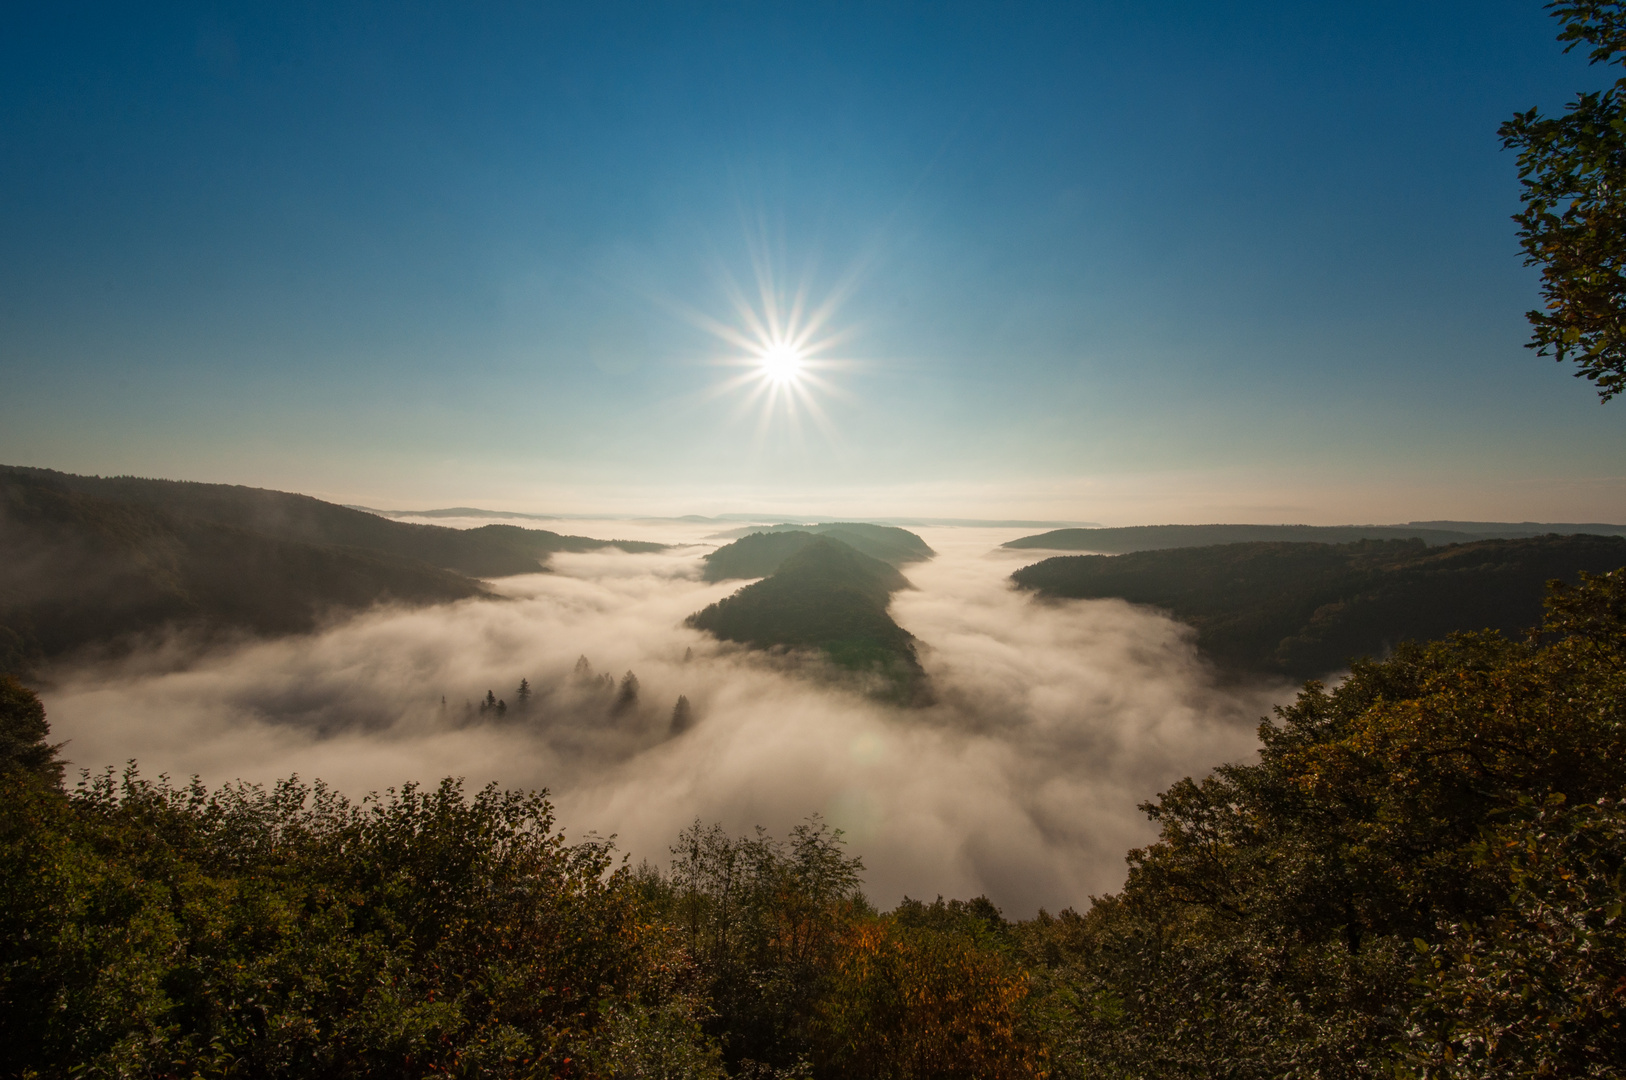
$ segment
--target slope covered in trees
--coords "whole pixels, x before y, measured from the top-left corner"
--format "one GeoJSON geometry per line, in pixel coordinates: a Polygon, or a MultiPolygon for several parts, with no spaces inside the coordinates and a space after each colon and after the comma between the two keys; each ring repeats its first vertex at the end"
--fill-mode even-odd
{"type": "Polygon", "coordinates": [[[908,699],[918,692],[923,674],[916,656],[913,636],[896,624],[887,613],[891,593],[909,585],[898,569],[856,551],[839,540],[827,536],[811,538],[767,577],[690,616],[687,624],[721,638],[758,648],[817,649],[843,670],[880,675],[890,694],[908,699]]]}
{"type": "Polygon", "coordinates": [[[1371,525],[1331,526],[1229,524],[1140,526],[1109,528],[1065,528],[1005,542],[1004,548],[1079,551],[1107,554],[1256,542],[1345,544],[1363,540],[1394,540],[1417,539],[1434,546],[1488,539],[1510,539],[1556,534],[1626,535],[1626,526],[1603,524],[1561,524],[1434,521],[1385,526],[1371,525]]]}
{"type": "Polygon", "coordinates": [[[1225,766],[1206,779],[1178,783],[1146,808],[1162,830],[1158,843],[1130,854],[1130,878],[1120,895],[1097,901],[1083,918],[1052,924],[1053,980],[1066,988],[1064,1036],[1054,1047],[1080,1075],[1171,1077],[1619,1077],[1626,1069],[1626,922],[1622,918],[1626,834],[1626,730],[1620,710],[1626,685],[1626,570],[1554,594],[1542,639],[1513,642],[1491,632],[1402,648],[1387,662],[1362,664],[1333,692],[1313,683],[1261,733],[1259,764],[1225,766]]]}
{"type": "Polygon", "coordinates": [[[766,577],[776,571],[785,560],[812,542],[816,536],[828,536],[863,554],[896,567],[932,558],[935,553],[918,535],[896,527],[849,523],[806,526],[780,526],[752,532],[704,557],[704,578],[709,581],[766,577]]]}
{"type": "Polygon", "coordinates": [[[862,865],[815,819],[787,837],[735,836],[697,824],[676,839],[669,868],[616,869],[604,844],[565,842],[540,796],[408,787],[354,806],[319,785],[202,789],[105,774],[63,792],[43,712],[31,692],[0,678],[0,1074],[314,1077],[459,1076],[893,1078],[1364,1078],[1620,1077],[1626,1056],[1626,925],[1622,913],[1626,842],[1626,570],[1556,591],[1541,635],[1513,641],[1491,632],[1401,647],[1390,661],[1362,664],[1334,691],[1313,683],[1261,730],[1260,759],[1175,784],[1146,806],[1161,836],[1130,856],[1125,888],[1075,911],[1011,922],[987,900],[903,904],[879,914],[861,893],[862,865]]]}
{"type": "Polygon", "coordinates": [[[676,839],[670,870],[617,868],[605,843],[567,843],[543,796],[486,789],[471,795],[451,780],[432,790],[409,786],[355,805],[319,785],[184,787],[107,773],[64,793],[37,698],[0,677],[0,1075],[367,1077],[753,1078],[934,1076],[949,1080],[1008,1080],[1040,1076],[1044,1052],[1028,1015],[1028,977],[993,927],[1007,927],[992,906],[906,904],[891,916],[877,913],[860,891],[861,862],[844,852],[840,836],[814,819],[782,840],[762,834],[739,838],[697,825],[676,839]]]}
{"type": "Polygon", "coordinates": [[[1160,607],[1196,628],[1199,648],[1226,671],[1270,673],[1302,679],[1340,670],[1354,657],[1383,655],[1404,639],[1429,639],[1457,631],[1487,629],[1514,632],[1536,621],[1548,580],[1575,581],[1581,571],[1602,572],[1626,563],[1626,538],[1579,535],[1487,541],[1429,549],[1420,541],[1368,541],[1342,545],[1303,543],[1249,543],[1112,555],[1060,556],[1026,567],[1012,575],[1018,585],[1052,598],[1116,598],[1160,607]]]}
{"type": "Polygon", "coordinates": [[[146,508],[171,519],[228,526],[273,539],[314,545],[358,548],[378,554],[408,558],[473,577],[491,577],[536,572],[539,562],[553,552],[577,552],[613,547],[632,552],[662,551],[664,545],[645,542],[592,539],[506,525],[461,529],[399,522],[302,495],[237,486],[125,477],[85,477],[39,469],[0,467],[0,476],[8,486],[47,486],[97,501],[146,508]]]}
{"type": "Polygon", "coordinates": [[[613,544],[636,551],[660,546],[600,541],[502,525],[467,531],[393,522],[306,497],[247,488],[125,478],[89,478],[31,469],[0,468],[0,671],[19,671],[88,646],[113,643],[170,626],[205,632],[291,633],[312,629],[328,613],[355,610],[383,601],[435,603],[482,595],[487,591],[473,577],[535,572],[550,552],[588,550],[613,544]]]}

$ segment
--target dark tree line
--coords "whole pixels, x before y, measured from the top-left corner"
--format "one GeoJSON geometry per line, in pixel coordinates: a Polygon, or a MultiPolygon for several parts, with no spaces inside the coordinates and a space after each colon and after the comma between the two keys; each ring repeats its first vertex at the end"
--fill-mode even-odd
{"type": "MultiPolygon", "coordinates": [[[[586,657],[581,656],[573,669],[572,678],[577,687],[603,695],[607,700],[607,712],[612,717],[625,716],[639,710],[641,684],[635,673],[628,669],[618,682],[610,673],[596,673],[586,657]]],[[[471,701],[465,703],[463,714],[465,722],[507,719],[511,713],[517,717],[527,717],[540,710],[536,692],[525,677],[512,694],[514,701],[513,707],[489,689],[477,705],[471,701]]],[[[693,709],[686,696],[680,695],[672,713],[671,732],[677,734],[691,726],[694,720],[693,709]]],[[[441,698],[441,710],[445,712],[445,697],[441,698]]]]}

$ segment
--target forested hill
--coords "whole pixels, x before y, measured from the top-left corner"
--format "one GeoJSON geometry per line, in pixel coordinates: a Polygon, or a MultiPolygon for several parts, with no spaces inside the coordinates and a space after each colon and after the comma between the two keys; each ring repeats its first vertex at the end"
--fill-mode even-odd
{"type": "Polygon", "coordinates": [[[463,529],[400,522],[302,495],[240,486],[125,477],[84,477],[40,469],[0,467],[0,482],[45,485],[105,502],[146,507],[172,518],[230,526],[270,538],[317,545],[353,547],[415,560],[474,577],[493,577],[536,572],[540,561],[552,552],[573,552],[615,547],[629,551],[659,551],[664,545],[641,542],[594,539],[508,525],[463,529]]]}
{"type": "Polygon", "coordinates": [[[1311,543],[1248,543],[1106,555],[1060,556],[1026,567],[1012,576],[1017,585],[1054,598],[1116,598],[1160,607],[1196,628],[1200,650],[1227,671],[1277,674],[1303,680],[1343,669],[1352,657],[1384,655],[1403,639],[1434,639],[1456,631],[1492,629],[1513,633],[1537,621],[1547,580],[1575,582],[1580,571],[1604,572],[1626,564],[1626,537],[1552,536],[1511,540],[1490,540],[1431,549],[1421,540],[1364,541],[1338,545],[1311,543]]]}
{"type": "MultiPolygon", "coordinates": [[[[487,591],[473,577],[535,572],[550,552],[603,547],[611,543],[501,525],[466,531],[393,522],[303,496],[248,488],[127,478],[88,478],[35,469],[0,467],[0,672],[18,672],[89,646],[120,642],[166,627],[184,627],[201,633],[240,632],[275,634],[310,630],[327,613],[361,609],[381,601],[435,603],[481,595],[487,591]]],[[[617,544],[637,551],[659,545],[617,544]]]]}
{"type": "Polygon", "coordinates": [[[1419,539],[1433,547],[1489,539],[1511,539],[1556,534],[1626,535],[1626,526],[1600,523],[1564,524],[1433,521],[1394,525],[1360,525],[1336,526],[1228,524],[1138,526],[1113,528],[1067,528],[1025,537],[1003,544],[1004,548],[1079,551],[1107,554],[1253,542],[1312,542],[1340,544],[1366,540],[1394,540],[1419,539]]]}
{"type": "Polygon", "coordinates": [[[909,585],[898,569],[857,551],[840,541],[827,536],[814,538],[785,559],[774,573],[691,616],[687,624],[723,639],[761,648],[818,649],[840,668],[881,677],[885,695],[912,701],[921,694],[923,674],[915,653],[914,638],[887,614],[891,593],[909,585]]]}
{"type": "Polygon", "coordinates": [[[932,558],[936,554],[920,536],[901,528],[860,523],[832,523],[807,526],[782,525],[751,530],[740,539],[705,556],[705,579],[713,581],[764,577],[775,572],[785,560],[820,536],[830,537],[863,554],[896,567],[932,558]]]}

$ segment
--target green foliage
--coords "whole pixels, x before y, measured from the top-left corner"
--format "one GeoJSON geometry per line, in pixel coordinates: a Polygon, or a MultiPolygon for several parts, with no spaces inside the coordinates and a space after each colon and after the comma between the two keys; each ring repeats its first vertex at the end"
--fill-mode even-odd
{"type": "Polygon", "coordinates": [[[1015,948],[1016,930],[987,898],[945,901],[940,897],[932,904],[906,898],[890,915],[855,922],[845,938],[817,1013],[818,1059],[823,1074],[891,1080],[910,1078],[1013,1078],[1045,1075],[1045,1035],[1029,991],[1032,980],[1015,948]]]}
{"type": "Polygon", "coordinates": [[[588,1055],[596,1073],[619,1080],[723,1080],[727,1075],[717,1043],[705,1035],[691,1010],[679,1002],[651,1008],[636,1002],[610,1010],[588,1055]]]}
{"type": "Polygon", "coordinates": [[[356,1076],[444,1073],[473,1076],[565,1075],[588,1045],[604,1008],[617,1001],[631,1009],[641,970],[639,925],[624,871],[613,873],[601,844],[566,845],[553,829],[551,811],[542,797],[486,789],[469,798],[451,780],[430,791],[410,786],[354,806],[321,786],[177,788],[129,773],[92,779],[69,798],[8,777],[0,829],[0,878],[7,893],[0,908],[0,1073],[115,1075],[356,1076]]]}
{"type": "MultiPolygon", "coordinates": [[[[1517,149],[1523,208],[1515,217],[1527,264],[1540,266],[1545,309],[1527,312],[1533,331],[1531,347],[1561,363],[1574,360],[1578,376],[1594,382],[1601,400],[1607,401],[1626,388],[1626,263],[1622,237],[1626,235],[1626,79],[1618,80],[1607,90],[1579,93],[1561,116],[1547,117],[1534,108],[1516,115],[1499,128],[1505,147],[1517,149]]],[[[1564,26],[1558,37],[1568,51],[1586,43],[1593,63],[1615,65],[1626,59],[1626,14],[1618,0],[1555,0],[1547,6],[1564,26]]]]}
{"type": "Polygon", "coordinates": [[[816,819],[795,828],[787,844],[758,830],[754,836],[735,839],[716,826],[705,828],[698,821],[679,838],[664,895],[666,913],[705,980],[706,994],[715,1013],[707,1029],[724,1038],[730,1065],[752,1062],[774,1069],[795,1069],[813,1050],[811,1026],[825,981],[847,925],[868,909],[860,890],[861,861],[843,853],[841,835],[816,819]]]}
{"type": "Polygon", "coordinates": [[[821,1074],[861,1080],[1001,1080],[1045,1075],[1038,1033],[1027,1023],[1028,976],[1009,955],[987,946],[975,932],[926,925],[896,917],[858,921],[849,932],[829,972],[829,989],[820,1000],[817,1023],[817,1056],[821,1074]]]}
{"type": "Polygon", "coordinates": [[[785,560],[812,542],[816,536],[826,536],[870,557],[897,567],[931,558],[935,553],[917,534],[895,527],[856,523],[832,523],[807,526],[782,525],[754,532],[705,556],[704,578],[709,581],[765,577],[775,572],[785,560]]]}
{"type": "Polygon", "coordinates": [[[752,534],[707,554],[704,558],[703,578],[708,581],[716,581],[767,577],[777,571],[786,560],[813,542],[813,533],[796,530],[752,534]]]}
{"type": "Polygon", "coordinates": [[[1540,806],[1532,801],[1503,816],[1497,829],[1474,849],[1475,862],[1510,886],[1508,904],[1489,919],[1447,924],[1436,942],[1416,942],[1425,962],[1419,981],[1425,998],[1407,1028],[1403,1062],[1418,1077],[1471,1077],[1522,1074],[1582,1077],[1618,1076],[1626,1044],[1621,987],[1626,984],[1626,922],[1622,921],[1623,867],[1626,863],[1626,807],[1607,797],[1572,809],[1557,793],[1540,806]]]}
{"type": "Polygon", "coordinates": [[[894,567],[864,555],[829,537],[819,537],[799,548],[772,576],[753,584],[689,617],[688,625],[755,648],[818,649],[839,668],[879,678],[879,693],[904,701],[916,700],[923,692],[923,673],[916,658],[913,636],[896,624],[887,613],[891,592],[909,585],[894,567]]]}
{"type": "Polygon", "coordinates": [[[0,674],[0,776],[16,771],[31,774],[53,786],[60,785],[63,766],[56,753],[58,747],[46,742],[49,731],[45,710],[37,695],[10,676],[0,674]]]}
{"type": "Polygon", "coordinates": [[[644,871],[640,884],[692,959],[713,1013],[706,1026],[722,1043],[735,1075],[786,1078],[809,1075],[850,1080],[903,1080],[1028,1077],[1042,1075],[1042,1036],[1029,1009],[1028,977],[1007,941],[1012,929],[988,900],[927,904],[907,900],[892,915],[875,915],[859,891],[861,863],[843,853],[841,835],[814,819],[782,842],[761,832],[740,839],[697,823],[679,839],[670,876],[644,871]]]}
{"type": "Polygon", "coordinates": [[[1116,597],[1163,608],[1197,628],[1198,647],[1227,671],[1275,673],[1302,679],[1339,670],[1353,657],[1383,654],[1402,640],[1436,638],[1452,632],[1485,629],[1516,632],[1538,619],[1546,581],[1607,570],[1626,562],[1626,538],[1579,535],[1487,541],[1430,549],[1420,541],[1366,541],[1345,545],[1258,543],[1133,553],[1119,556],[1062,556],[1034,564],[1012,575],[1017,584],[1051,597],[1086,598],[1116,597]]]}
{"type": "Polygon", "coordinates": [[[1159,843],[1130,855],[1130,877],[1121,895],[1096,902],[1066,935],[1051,935],[1049,1005],[1059,1025],[1056,1051],[1072,1071],[1115,1076],[1618,1076],[1626,1051],[1619,992],[1626,969],[1621,929],[1622,819],[1618,801],[1626,784],[1626,731],[1618,712],[1626,687],[1626,570],[1555,592],[1543,640],[1512,642],[1489,632],[1403,648],[1388,662],[1358,664],[1349,680],[1330,692],[1314,682],[1262,732],[1259,764],[1225,766],[1203,781],[1183,780],[1146,808],[1162,828],[1159,843]]]}

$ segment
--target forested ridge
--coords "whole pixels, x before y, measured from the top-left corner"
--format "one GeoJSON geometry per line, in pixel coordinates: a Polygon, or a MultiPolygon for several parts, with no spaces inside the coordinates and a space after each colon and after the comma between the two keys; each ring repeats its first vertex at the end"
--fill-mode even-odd
{"type": "Polygon", "coordinates": [[[748,530],[733,542],[704,556],[704,578],[711,581],[764,577],[774,573],[785,560],[820,536],[836,540],[865,555],[897,567],[931,558],[936,553],[916,534],[897,527],[858,523],[828,523],[803,526],[782,525],[748,530]]]}
{"type": "Polygon", "coordinates": [[[0,672],[24,673],[38,663],[95,646],[108,647],[170,627],[202,634],[279,634],[309,631],[330,613],[355,611],[380,602],[428,604],[488,594],[476,578],[538,572],[550,553],[616,547],[630,551],[660,550],[664,545],[574,537],[502,524],[467,530],[396,522],[301,495],[242,487],[123,477],[84,477],[38,469],[0,467],[0,672]]]}
{"type": "Polygon", "coordinates": [[[1300,543],[1345,544],[1368,540],[1418,540],[1432,547],[1490,539],[1514,539],[1556,534],[1626,535],[1626,526],[1602,523],[1515,523],[1432,521],[1395,525],[1359,525],[1335,526],[1240,524],[1177,524],[1117,527],[1066,528],[1019,538],[1001,545],[1009,549],[1065,550],[1112,554],[1245,543],[1300,543]]]}
{"type": "Polygon", "coordinates": [[[1433,639],[1452,632],[1491,629],[1514,634],[1537,620],[1548,580],[1575,582],[1580,572],[1602,572],[1626,564],[1626,537],[1577,535],[1537,537],[1429,547],[1420,540],[1361,541],[1342,545],[1258,542],[1104,555],[1058,556],[1021,569],[1011,576],[1018,586],[1049,598],[1116,598],[1158,607],[1194,627],[1201,652],[1229,674],[1280,674],[1300,681],[1345,669],[1353,658],[1385,655],[1404,639],[1433,639]]]}
{"type": "Polygon", "coordinates": [[[834,536],[788,532],[751,535],[713,554],[720,555],[743,548],[743,555],[725,557],[725,565],[778,559],[773,573],[690,616],[686,624],[720,638],[760,649],[816,651],[837,668],[871,679],[879,694],[904,701],[923,700],[925,674],[918,661],[914,637],[887,614],[892,593],[911,586],[893,565],[859,552],[834,536]]]}
{"type": "Polygon", "coordinates": [[[1023,1077],[1620,1077],[1626,1054],[1626,938],[1622,922],[1626,796],[1626,570],[1555,588],[1540,632],[1517,640],[1486,632],[1401,647],[1390,660],[1361,664],[1333,691],[1313,683],[1261,728],[1261,758],[1178,783],[1145,806],[1162,835],[1131,854],[1125,888],[1075,910],[1011,921],[986,900],[909,902],[881,913],[862,894],[863,865],[816,819],[786,837],[733,837],[699,822],[674,840],[669,867],[628,867],[603,842],[567,842],[542,794],[409,786],[352,804],[317,783],[211,789],[107,772],[65,790],[40,701],[10,678],[0,686],[0,1075],[100,1076],[1023,1077]]]}

